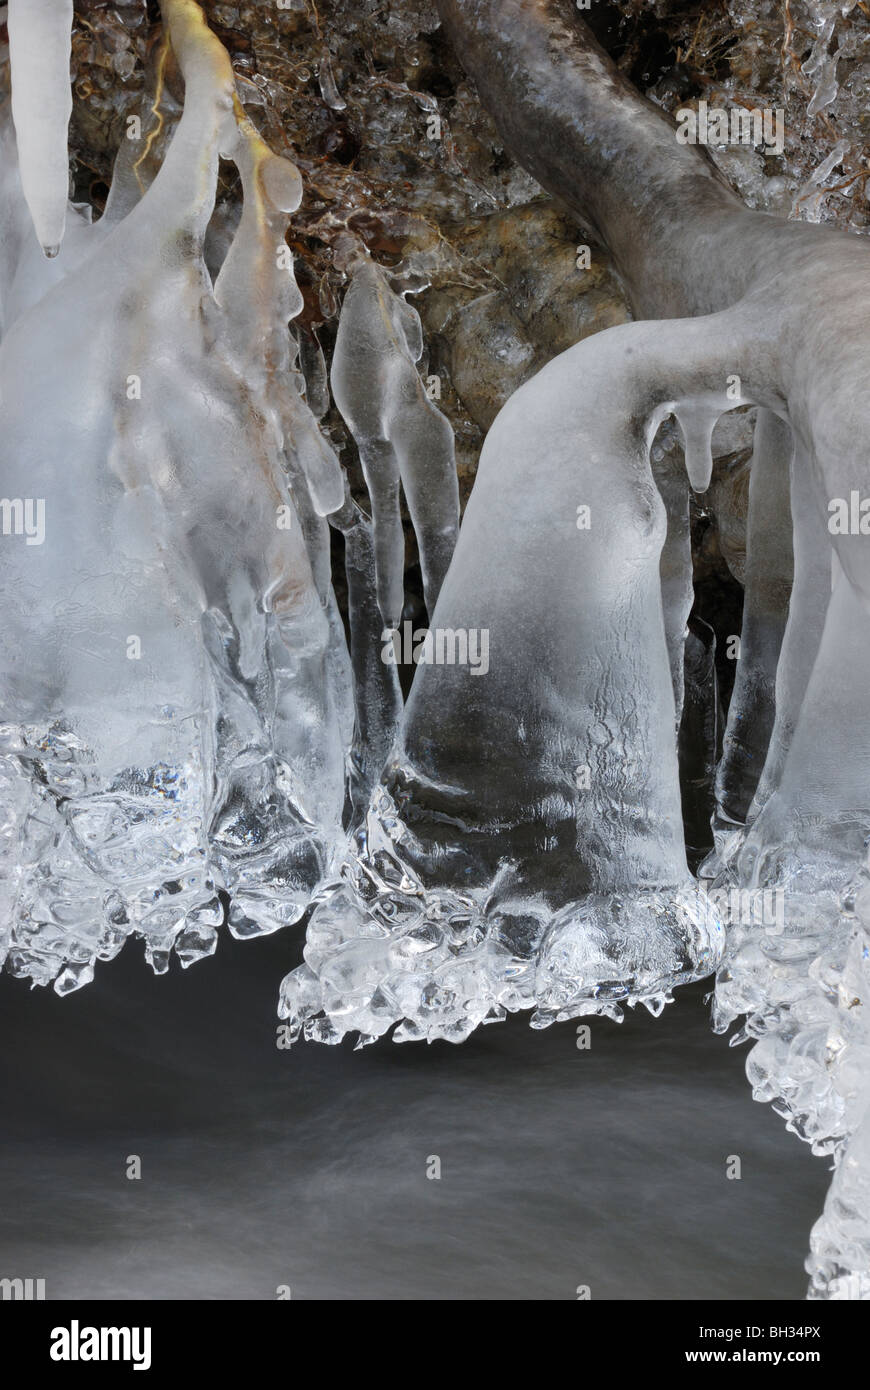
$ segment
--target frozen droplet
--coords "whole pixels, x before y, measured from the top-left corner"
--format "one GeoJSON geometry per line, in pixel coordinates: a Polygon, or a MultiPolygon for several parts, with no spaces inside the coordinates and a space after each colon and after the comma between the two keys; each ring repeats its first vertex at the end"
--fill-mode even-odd
{"type": "Polygon", "coordinates": [[[318,78],[321,95],[326,105],[331,109],[337,111],[342,111],[346,109],[346,103],[339,93],[335,80],[329,53],[325,48],[321,55],[318,70],[318,78]]]}

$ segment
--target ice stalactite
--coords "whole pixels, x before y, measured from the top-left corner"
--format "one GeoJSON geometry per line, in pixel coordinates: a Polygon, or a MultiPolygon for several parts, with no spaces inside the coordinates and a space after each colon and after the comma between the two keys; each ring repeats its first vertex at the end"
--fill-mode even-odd
{"type": "Polygon", "coordinates": [[[70,71],[73,0],[9,0],[8,26],[12,80],[12,106],[19,156],[22,187],[38,241],[47,257],[56,257],[64,235],[69,184],[67,133],[72,107],[70,71]]]}
{"type": "Polygon", "coordinates": [[[185,965],[214,949],[224,885],[231,893],[230,927],[238,935],[272,930],[300,918],[341,844],[346,749],[352,722],[350,669],[327,578],[319,582],[290,488],[312,479],[311,514],[341,500],[339,467],[325,442],[313,463],[315,423],[294,388],[286,320],[299,305],[290,263],[282,260],[283,230],[301,191],[295,167],[271,154],[239,114],[229,59],[191,0],[163,0],[164,19],[185,84],[184,110],[154,181],[67,275],[12,323],[0,347],[2,467],[11,521],[0,554],[8,619],[2,634],[4,920],[9,969],[64,992],[90,979],[95,960],[111,958],[132,933],[144,937],[151,964],[163,970],[173,947],[185,965]],[[222,150],[239,162],[247,208],[214,290],[202,260],[222,150]]]}
{"type": "Polygon", "coordinates": [[[839,85],[837,75],[839,56],[837,51],[829,51],[838,15],[844,11],[843,3],[825,4],[816,3],[815,8],[815,21],[818,32],[810,55],[802,65],[801,72],[812,81],[813,89],[807,108],[807,115],[811,117],[823,110],[835,100],[839,85]]]}
{"type": "Polygon", "coordinates": [[[331,516],[330,523],[342,532],[344,540],[350,635],[350,655],[354,676],[355,723],[348,759],[348,826],[357,830],[365,816],[371,793],[379,777],[396,735],[402,708],[402,696],[396,664],[383,661],[383,620],[378,602],[375,557],[375,537],[372,521],[348,494],[341,508],[331,516]]]}
{"type": "Polygon", "coordinates": [[[681,800],[689,866],[694,872],[705,857],[704,847],[716,804],[713,793],[719,743],[721,738],[721,713],[715,660],[716,642],[714,630],[694,614],[689,620],[685,645],[683,710],[679,730],[681,800]]]}
{"type": "MultiPolygon", "coordinates": [[[[793,441],[789,425],[766,410],[757,419],[751,465],[746,549],[745,598],[740,653],[717,776],[714,826],[718,850],[726,860],[732,855],[755,796],[768,751],[776,710],[776,680],[794,575],[789,487],[793,441]]],[[[712,863],[704,869],[709,877],[715,877],[716,869],[712,863]]]]}
{"type": "Polygon", "coordinates": [[[418,541],[426,604],[430,617],[452,556],[459,524],[459,501],[452,428],[427,395],[416,366],[424,350],[419,315],[391,285],[389,273],[361,252],[347,262],[351,280],[342,307],[331,373],[333,396],[357,443],[372,505],[379,606],[387,629],[398,630],[403,608],[404,539],[400,509],[400,484],[404,491],[418,541]]]}

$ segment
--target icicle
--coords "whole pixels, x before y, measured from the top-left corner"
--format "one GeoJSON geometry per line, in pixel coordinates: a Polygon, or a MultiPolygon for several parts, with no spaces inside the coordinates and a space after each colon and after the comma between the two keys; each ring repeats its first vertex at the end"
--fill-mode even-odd
{"type": "Polygon", "coordinates": [[[676,725],[680,722],[684,696],[684,657],[687,623],[694,599],[689,511],[689,494],[684,463],[677,450],[666,448],[664,442],[653,444],[650,453],[653,475],[667,512],[667,532],[662,551],[660,567],[664,621],[674,693],[676,725]]]}
{"type": "Polygon", "coordinates": [[[22,193],[15,137],[8,105],[0,109],[0,340],[23,313],[42,298],[45,293],[73,270],[93,249],[102,233],[100,224],[92,225],[89,208],[70,205],[66,233],[60,253],[52,259],[45,258],[33,233],[33,223],[22,193]]]}
{"type": "Polygon", "coordinates": [[[56,257],[64,234],[69,186],[67,134],[72,107],[70,76],[73,0],[9,0],[8,25],[12,79],[12,108],[18,146],[22,185],[39,243],[47,257],[56,257]]]}
{"type": "Polygon", "coordinates": [[[685,699],[679,733],[679,755],[682,811],[689,866],[694,872],[709,841],[710,825],[714,808],[714,786],[720,713],[715,661],[716,641],[712,628],[696,616],[691,616],[685,646],[685,699]]]}
{"type": "Polygon", "coordinates": [[[838,53],[829,54],[828,49],[834,32],[835,20],[832,16],[822,22],[820,32],[809,57],[803,64],[801,70],[807,76],[816,78],[816,86],[807,108],[807,117],[813,117],[835,100],[838,91],[837,68],[839,57],[838,53]]]}
{"type": "Polygon", "coordinates": [[[790,469],[790,510],[793,532],[794,578],[780,654],[776,669],[775,716],[764,766],[747,817],[747,823],[753,822],[782,777],[806,692],[818,654],[831,595],[831,539],[820,519],[817,485],[810,471],[810,462],[801,441],[797,439],[790,469]]]}
{"type": "Polygon", "coordinates": [[[223,139],[223,154],[233,159],[239,169],[243,191],[243,208],[241,220],[215,285],[215,299],[226,311],[241,358],[247,366],[246,376],[253,371],[264,377],[276,371],[288,372],[290,364],[290,338],[287,331],[288,321],[299,313],[303,300],[293,275],[292,256],[283,239],[290,214],[298,208],[302,194],[302,184],[298,169],[290,161],[273,154],[258,133],[236,97],[227,133],[223,139]]]}
{"type": "Polygon", "coordinates": [[[812,222],[819,222],[825,193],[824,185],[836,166],[842,161],[849,149],[849,142],[841,139],[820,163],[794,197],[791,215],[812,222]]]}
{"type": "Polygon", "coordinates": [[[337,458],[317,427],[316,420],[295,385],[293,368],[294,346],[286,325],[302,309],[302,297],[294,278],[292,255],[284,239],[289,214],[297,209],[302,195],[301,179],[295,164],[270,152],[236,99],[233,120],[224,139],[225,153],[234,159],[240,171],[244,195],[243,215],[215,284],[215,299],[226,311],[247,381],[262,384],[278,374],[281,389],[273,398],[283,429],[285,450],[293,452],[307,478],[317,513],[323,517],[341,506],[344,495],[343,477],[337,458]]]}
{"type": "Polygon", "coordinates": [[[758,412],[750,473],[743,620],[738,652],[731,653],[738,662],[716,785],[719,840],[732,839],[738,826],[744,824],[759,783],[773,728],[775,714],[777,670],[789,608],[793,574],[792,524],[789,488],[793,442],[790,426],[766,409],[758,412]]]}
{"type": "Polygon", "coordinates": [[[394,741],[402,708],[402,697],[396,665],[382,660],[383,644],[382,621],[377,603],[373,530],[371,522],[348,496],[343,507],[330,520],[344,535],[349,623],[351,636],[350,653],[354,674],[356,715],[353,741],[349,756],[350,827],[355,828],[363,820],[372,790],[383,767],[394,741]]]}
{"type": "Polygon", "coordinates": [[[386,628],[398,629],[403,607],[404,540],[400,511],[400,480],[406,495],[419,546],[425,598],[430,618],[452,555],[458,528],[459,504],[452,429],[446,419],[429,400],[415,365],[422,355],[422,331],[418,314],[391,288],[387,272],[361,255],[351,264],[352,278],[342,307],[331,373],[333,396],[356,441],[371,500],[375,540],[379,603],[386,628]]]}
{"type": "MultiPolygon", "coordinates": [[[[807,892],[823,895],[831,881],[844,883],[860,864],[870,831],[870,728],[866,715],[867,692],[870,687],[870,614],[844,573],[838,573],[826,615],[822,637],[807,685],[780,777],[753,821],[738,865],[748,887],[775,887],[787,884],[790,876],[807,886],[807,892]]],[[[824,920],[824,908],[819,905],[817,920],[824,920]]]]}
{"type": "Polygon", "coordinates": [[[679,423],[684,437],[685,465],[691,487],[698,493],[704,493],[709,486],[713,467],[711,442],[714,429],[722,410],[721,406],[711,408],[703,403],[693,401],[680,404],[675,408],[674,413],[679,423]]]}
{"type": "Polygon", "coordinates": [[[165,155],[167,142],[172,137],[182,110],[172,97],[165,83],[166,66],[170,53],[169,34],[165,33],[147,72],[149,89],[137,114],[130,116],[114,162],[110,190],[100,225],[106,232],[129,213],[154,181],[165,155]],[[137,123],[131,132],[130,121],[137,123]]]}
{"type": "Polygon", "coordinates": [[[318,79],[321,95],[326,105],[334,111],[342,111],[346,109],[346,103],[339,93],[334,76],[329,51],[324,47],[318,66],[318,79]]]}
{"type": "Polygon", "coordinates": [[[330,409],[329,379],[323,350],[315,334],[300,328],[299,335],[300,366],[305,380],[305,399],[315,419],[319,421],[330,409]]]}

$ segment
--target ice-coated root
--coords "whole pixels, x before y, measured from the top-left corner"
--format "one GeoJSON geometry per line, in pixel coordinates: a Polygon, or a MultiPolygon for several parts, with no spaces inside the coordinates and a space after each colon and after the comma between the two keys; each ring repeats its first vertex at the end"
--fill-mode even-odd
{"type": "Polygon", "coordinates": [[[636,91],[601,47],[571,0],[437,0],[439,12],[458,59],[474,80],[482,102],[492,115],[508,148],[545,188],[557,195],[609,247],[637,318],[666,318],[707,313],[727,307],[746,290],[753,273],[745,258],[720,256],[720,242],[763,219],[748,210],[718,172],[702,146],[677,144],[672,117],[636,91]]]}
{"type": "Polygon", "coordinates": [[[46,257],[56,257],[64,236],[69,184],[67,132],[72,109],[70,74],[73,0],[10,0],[7,19],[12,80],[12,109],[16,132],[22,187],[38,241],[46,257]]]}
{"type": "MultiPolygon", "coordinates": [[[[763,304],[782,358],[782,384],[795,443],[792,511],[795,527],[795,585],[777,678],[777,710],[768,768],[759,781],[759,795],[766,798],[780,773],[820,629],[818,610],[825,597],[818,556],[833,543],[822,519],[826,502],[860,488],[866,469],[854,442],[866,428],[851,404],[866,374],[870,353],[865,305],[870,268],[866,240],[823,227],[786,221],[745,208],[700,147],[677,143],[673,119],[630,87],[568,0],[437,0],[445,28],[512,152],[531,173],[597,231],[613,256],[636,315],[664,318],[708,313],[743,304],[758,325],[763,304]]],[[[834,546],[856,589],[870,597],[870,564],[855,538],[833,537],[834,546]]],[[[690,468],[702,482],[709,466],[705,422],[698,416],[690,428],[690,468]]],[[[785,573],[788,565],[787,538],[778,531],[769,533],[767,547],[780,546],[780,554],[765,556],[771,573],[785,573]]]]}
{"type": "Polygon", "coordinates": [[[400,485],[404,489],[419,548],[426,606],[431,618],[455,546],[459,520],[459,500],[452,428],[428,397],[416,366],[424,349],[419,315],[391,286],[388,273],[361,253],[350,260],[351,281],[343,302],[331,371],[333,396],[356,441],[371,500],[379,604],[385,628],[397,631],[404,604],[404,539],[400,509],[400,485]]]}
{"type": "MultiPolygon", "coordinates": [[[[297,417],[282,395],[293,374],[281,337],[299,300],[275,253],[300,190],[296,170],[271,154],[239,117],[229,59],[192,0],[163,0],[164,21],[185,81],[185,108],[159,171],[143,195],[89,255],[13,323],[0,346],[2,471],[13,524],[0,552],[7,622],[2,633],[0,776],[8,787],[2,839],[3,929],[10,970],[63,992],[90,979],[95,961],[112,957],[130,934],[140,935],[155,969],[165,969],[173,948],[184,965],[212,951],[223,914],[218,891],[230,892],[230,928],[239,937],[276,929],[302,916],[343,842],[344,752],[352,724],[350,672],[329,586],[319,574],[289,488],[306,474],[285,425],[297,417]],[[214,293],[201,256],[222,147],[239,160],[250,206],[214,293]]],[[[309,411],[299,429],[317,430],[309,411]]]]}
{"type": "MultiPolygon", "coordinates": [[[[738,315],[720,315],[713,326],[693,320],[616,328],[556,358],[507,402],[487,437],[453,563],[443,586],[394,749],[342,875],[324,894],[308,926],[305,966],[284,981],[281,1008],[296,1033],[331,1042],[353,1030],[370,1039],[399,1024],[395,1038],[462,1039],[478,1024],[518,1009],[533,1009],[536,1025],[589,1012],[618,1013],[622,1002],[665,1001],[674,985],[710,974],[722,953],[722,927],[687,871],[677,775],[674,696],[663,615],[659,561],[665,536],[664,511],[647,453],[661,418],[678,401],[697,401],[728,410],[727,371],[738,359],[738,315]],[[537,484],[519,511],[512,505],[533,456],[537,484]]],[[[767,400],[775,389],[762,381],[753,398],[767,400]]]]}

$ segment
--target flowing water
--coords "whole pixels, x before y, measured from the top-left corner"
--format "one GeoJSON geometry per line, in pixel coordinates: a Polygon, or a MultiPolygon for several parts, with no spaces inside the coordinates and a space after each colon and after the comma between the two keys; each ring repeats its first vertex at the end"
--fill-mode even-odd
{"type": "Polygon", "coordinates": [[[294,1299],[574,1299],[585,1284],[594,1299],[803,1299],[807,1239],[829,1183],[826,1165],[785,1132],[778,1115],[752,1101],[743,1071],[743,1053],[711,1034],[703,986],[686,988],[657,1021],[640,1009],[621,1025],[591,1019],[591,1048],[577,1049],[577,1023],[533,1033],[522,1017],[479,1030],[462,1046],[377,1043],[354,1056],[349,1044],[278,1050],[273,1009],[278,982],[300,947],[286,933],[252,943],[221,939],[215,958],[155,979],[132,942],[88,987],[65,998],[0,977],[0,1191],[0,1277],[45,1278],[47,1299],[276,1299],[278,1286],[289,1285],[294,1299]],[[125,1176],[131,1155],[141,1157],[141,1180],[125,1176]],[[740,1180],[725,1176],[732,1155],[741,1158],[740,1180]]]}

